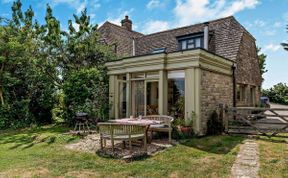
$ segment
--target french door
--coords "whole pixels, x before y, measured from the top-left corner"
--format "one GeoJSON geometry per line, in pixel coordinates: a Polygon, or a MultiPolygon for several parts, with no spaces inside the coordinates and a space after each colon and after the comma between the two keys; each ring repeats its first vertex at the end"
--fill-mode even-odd
{"type": "Polygon", "coordinates": [[[137,80],[131,82],[131,100],[132,114],[134,117],[138,117],[140,115],[149,115],[158,114],[158,98],[159,93],[158,88],[158,81],[153,81],[137,80]]]}

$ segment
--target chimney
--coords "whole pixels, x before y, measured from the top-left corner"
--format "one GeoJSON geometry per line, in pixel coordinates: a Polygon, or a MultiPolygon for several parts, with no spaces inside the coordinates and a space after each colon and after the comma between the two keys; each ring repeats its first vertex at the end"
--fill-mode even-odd
{"type": "Polygon", "coordinates": [[[121,21],[121,26],[125,28],[130,31],[132,31],[132,21],[128,18],[130,17],[126,15],[125,17],[126,18],[121,21]]]}
{"type": "Polygon", "coordinates": [[[204,25],[205,25],[204,28],[204,49],[208,50],[209,36],[209,22],[205,22],[204,25]]]}

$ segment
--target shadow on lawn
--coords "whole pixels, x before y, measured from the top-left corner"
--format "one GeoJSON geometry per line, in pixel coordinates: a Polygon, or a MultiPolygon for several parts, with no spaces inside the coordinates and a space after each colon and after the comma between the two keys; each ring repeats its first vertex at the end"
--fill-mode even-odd
{"type": "MultiPolygon", "coordinates": [[[[30,148],[36,145],[41,143],[45,143],[48,145],[55,143],[58,137],[57,134],[60,134],[67,131],[68,129],[67,127],[55,126],[46,126],[42,127],[31,129],[11,130],[1,134],[0,140],[0,144],[13,144],[13,146],[9,147],[10,150],[19,148],[26,149],[30,148]]],[[[71,137],[73,138],[69,138],[65,139],[66,143],[72,142],[72,141],[76,139],[77,138],[71,137]]]]}
{"type": "Polygon", "coordinates": [[[219,135],[217,136],[207,136],[200,138],[195,138],[188,141],[182,142],[181,144],[186,146],[201,150],[207,152],[218,154],[226,154],[230,152],[231,150],[244,141],[245,137],[241,136],[235,136],[223,135],[219,135]]]}

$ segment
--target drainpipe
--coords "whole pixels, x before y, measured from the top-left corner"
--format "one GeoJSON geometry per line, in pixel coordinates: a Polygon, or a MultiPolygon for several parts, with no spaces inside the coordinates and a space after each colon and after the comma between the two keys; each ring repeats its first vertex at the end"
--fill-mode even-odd
{"type": "Polygon", "coordinates": [[[208,50],[208,46],[209,36],[209,22],[205,22],[204,25],[205,25],[204,28],[204,49],[208,50]]]}
{"type": "Polygon", "coordinates": [[[135,38],[133,38],[132,41],[132,56],[135,56],[135,38]]]}
{"type": "Polygon", "coordinates": [[[236,67],[236,63],[233,63],[232,67],[232,71],[233,85],[233,107],[236,107],[236,78],[235,73],[236,67]]]}

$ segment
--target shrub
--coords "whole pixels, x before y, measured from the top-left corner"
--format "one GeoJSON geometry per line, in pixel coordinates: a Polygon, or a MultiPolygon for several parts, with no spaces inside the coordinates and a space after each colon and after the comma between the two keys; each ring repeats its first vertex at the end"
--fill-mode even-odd
{"type": "Polygon", "coordinates": [[[262,90],[262,95],[265,96],[269,97],[270,101],[273,102],[281,104],[285,104],[288,105],[288,88],[287,84],[283,83],[278,83],[269,89],[265,90],[262,90]]]}
{"type": "Polygon", "coordinates": [[[215,135],[220,134],[224,131],[223,122],[221,118],[220,119],[216,111],[213,111],[211,115],[208,120],[207,125],[207,135],[215,135]]]}
{"type": "Polygon", "coordinates": [[[67,79],[64,85],[63,89],[64,95],[65,93],[64,100],[64,106],[65,104],[64,113],[64,118],[67,123],[74,124],[74,119],[75,113],[80,112],[86,112],[91,117],[95,117],[102,120],[108,118],[109,109],[108,86],[108,78],[105,71],[101,71],[94,68],[89,69],[83,69],[79,71],[73,72],[67,79]]]}

